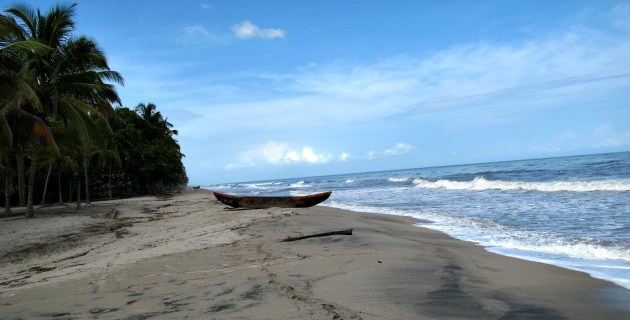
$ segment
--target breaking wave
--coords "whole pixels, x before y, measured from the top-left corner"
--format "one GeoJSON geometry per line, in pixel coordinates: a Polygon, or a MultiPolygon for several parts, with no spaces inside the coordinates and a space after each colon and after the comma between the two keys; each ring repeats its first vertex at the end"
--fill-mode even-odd
{"type": "Polygon", "coordinates": [[[291,188],[306,188],[311,187],[311,185],[306,183],[306,182],[302,180],[296,183],[291,184],[290,187],[291,188]]]}
{"type": "Polygon", "coordinates": [[[441,180],[433,181],[421,178],[414,179],[412,183],[418,187],[430,189],[465,190],[522,190],[531,191],[554,192],[562,191],[577,192],[606,191],[630,191],[630,180],[612,180],[590,181],[561,181],[539,182],[489,180],[482,177],[476,177],[471,181],[463,181],[441,180]]]}

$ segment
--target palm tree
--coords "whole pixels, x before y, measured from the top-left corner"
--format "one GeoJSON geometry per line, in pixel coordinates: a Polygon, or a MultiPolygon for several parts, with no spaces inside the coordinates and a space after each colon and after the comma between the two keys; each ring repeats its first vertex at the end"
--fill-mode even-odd
{"type": "MultiPolygon", "coordinates": [[[[122,166],[121,155],[121,150],[120,146],[125,142],[120,132],[116,132],[114,128],[109,127],[100,131],[107,133],[103,137],[102,143],[99,149],[94,151],[92,154],[98,156],[99,164],[100,167],[106,167],[108,180],[107,185],[107,191],[108,199],[111,200],[113,196],[112,185],[113,165],[116,164],[118,168],[122,166]]],[[[112,118],[112,125],[127,125],[116,115],[116,117],[112,118]]],[[[108,125],[108,123],[100,122],[100,126],[108,125]]]]}
{"type": "Polygon", "coordinates": [[[105,153],[106,145],[107,142],[104,135],[111,133],[111,129],[107,123],[107,122],[99,118],[91,117],[88,121],[91,121],[88,133],[89,141],[82,141],[81,146],[80,159],[83,167],[83,171],[85,182],[85,200],[87,205],[91,204],[89,188],[89,176],[88,172],[90,167],[90,162],[93,156],[105,153]]]}
{"type": "MultiPolygon", "coordinates": [[[[9,15],[3,17],[3,24],[7,24],[7,43],[14,41],[33,41],[47,46],[51,49],[44,54],[31,54],[22,57],[22,64],[32,77],[32,83],[35,83],[34,90],[41,104],[44,115],[43,120],[62,121],[80,136],[86,150],[90,144],[91,117],[104,117],[107,112],[114,113],[110,103],[121,103],[113,85],[104,81],[112,81],[122,84],[123,80],[120,74],[110,70],[104,52],[91,40],[83,36],[75,37],[71,35],[74,30],[74,12],[76,4],[54,6],[46,15],[26,5],[17,5],[6,10],[9,15]]],[[[31,165],[27,206],[27,217],[33,217],[33,194],[35,171],[37,167],[37,152],[31,154],[31,165]]],[[[33,141],[35,146],[30,150],[36,151],[39,141],[33,141]]]]}
{"type": "Polygon", "coordinates": [[[49,100],[55,108],[50,110],[53,114],[61,117],[70,124],[80,137],[82,144],[82,163],[84,171],[86,194],[86,203],[90,205],[89,182],[88,172],[90,160],[97,145],[103,145],[103,135],[112,132],[107,120],[115,115],[112,103],[122,104],[113,86],[104,81],[109,80],[122,83],[122,77],[116,72],[109,70],[104,54],[92,40],[82,37],[67,41],[62,48],[62,53],[55,64],[60,72],[54,72],[56,82],[50,83],[49,89],[55,93],[49,100]]]}
{"type": "MultiPolygon", "coordinates": [[[[55,144],[49,129],[41,115],[42,107],[34,88],[34,79],[32,70],[25,65],[26,57],[34,55],[43,55],[50,51],[49,47],[36,41],[29,40],[22,37],[19,27],[12,18],[0,14],[0,141],[3,147],[2,154],[0,161],[5,164],[5,212],[10,213],[9,195],[11,172],[10,158],[13,151],[23,149],[16,144],[22,144],[31,139],[44,140],[49,148],[56,148],[55,144]]],[[[18,167],[18,182],[24,182],[23,171],[20,166],[24,163],[20,152],[16,158],[18,167]]],[[[20,183],[20,201],[23,199],[22,187],[24,183],[20,183]]]]}
{"type": "Polygon", "coordinates": [[[11,181],[12,179],[10,167],[10,160],[12,137],[12,132],[9,124],[6,118],[3,114],[5,109],[0,104],[0,143],[0,167],[0,172],[2,172],[4,177],[4,186],[5,202],[4,215],[8,217],[11,213],[10,201],[11,191],[11,181]]]}
{"type": "MultiPolygon", "coordinates": [[[[40,87],[46,80],[45,74],[41,73],[41,68],[46,65],[47,59],[55,50],[56,43],[50,39],[64,37],[73,25],[63,19],[63,15],[54,14],[60,19],[50,19],[24,5],[17,5],[5,11],[11,15],[2,16],[2,27],[3,49],[10,48],[17,43],[23,42],[36,43],[47,46],[48,50],[44,53],[39,52],[25,51],[18,55],[11,62],[22,66],[18,74],[22,76],[23,83],[28,83],[38,98],[38,108],[31,108],[41,112],[36,115],[44,124],[47,116],[42,105],[40,87]],[[14,17],[20,20],[21,24],[16,21],[14,17]],[[48,28],[43,26],[48,24],[48,28]]],[[[33,192],[35,176],[37,165],[37,156],[39,141],[35,139],[30,139],[31,161],[28,180],[29,184],[26,217],[33,217],[33,192]]],[[[33,104],[21,104],[20,107],[33,107],[33,104]]],[[[50,16],[53,17],[52,10],[50,16]]]]}
{"type": "Polygon", "coordinates": [[[163,118],[162,114],[158,111],[156,106],[152,103],[148,103],[147,105],[140,103],[135,110],[148,125],[154,130],[162,131],[158,135],[160,136],[164,133],[169,136],[176,135],[178,134],[177,130],[170,130],[174,126],[166,120],[168,120],[167,118],[163,118]]]}
{"type": "Polygon", "coordinates": [[[147,162],[153,164],[149,168],[145,168],[145,178],[148,186],[157,187],[158,191],[162,192],[163,182],[163,178],[168,170],[166,167],[169,161],[163,161],[165,156],[173,153],[170,149],[170,141],[174,135],[178,134],[177,130],[172,130],[173,125],[159,112],[154,104],[150,103],[146,105],[141,103],[135,109],[137,114],[144,120],[142,129],[147,139],[155,142],[150,145],[143,156],[148,158],[147,162]]]}
{"type": "Polygon", "coordinates": [[[49,181],[50,176],[54,167],[59,167],[64,155],[65,148],[62,148],[69,142],[63,139],[67,137],[65,127],[62,122],[53,122],[50,124],[51,130],[55,140],[60,148],[52,152],[48,149],[43,149],[38,156],[39,161],[42,166],[47,166],[48,168],[46,178],[44,185],[44,189],[42,193],[42,198],[41,205],[42,207],[45,203],[49,181]]]}

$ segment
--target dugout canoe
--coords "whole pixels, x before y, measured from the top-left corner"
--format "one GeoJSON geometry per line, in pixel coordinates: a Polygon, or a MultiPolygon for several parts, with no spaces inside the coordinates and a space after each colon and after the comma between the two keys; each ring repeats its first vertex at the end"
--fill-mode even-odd
{"type": "Polygon", "coordinates": [[[301,208],[310,207],[320,203],[328,199],[332,192],[325,192],[302,196],[240,196],[219,192],[213,192],[218,201],[235,208],[245,208],[256,209],[276,207],[287,208],[301,208]]]}

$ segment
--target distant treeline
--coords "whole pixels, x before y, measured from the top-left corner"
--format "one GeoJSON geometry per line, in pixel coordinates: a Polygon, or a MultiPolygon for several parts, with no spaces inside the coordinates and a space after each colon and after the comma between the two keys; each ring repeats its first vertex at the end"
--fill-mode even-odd
{"type": "Polygon", "coordinates": [[[183,155],[175,138],[177,132],[152,103],[140,104],[133,110],[118,106],[122,104],[113,84],[123,84],[123,76],[109,68],[105,54],[93,39],[74,34],[75,5],[57,5],[44,13],[23,3],[5,10],[0,16],[0,180],[4,196],[0,202],[5,206],[4,214],[10,214],[12,205],[27,206],[26,217],[32,217],[34,203],[75,202],[80,209],[82,200],[89,204],[91,200],[133,195],[161,193],[187,183],[188,179],[182,161],[183,155]]]}

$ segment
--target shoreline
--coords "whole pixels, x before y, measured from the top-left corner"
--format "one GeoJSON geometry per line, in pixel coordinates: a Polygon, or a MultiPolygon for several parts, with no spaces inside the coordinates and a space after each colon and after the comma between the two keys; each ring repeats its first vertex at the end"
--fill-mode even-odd
{"type": "Polygon", "coordinates": [[[585,273],[594,278],[609,282],[622,287],[630,291],[630,279],[625,279],[619,276],[615,277],[611,276],[610,272],[602,272],[592,265],[572,265],[570,262],[562,263],[551,258],[543,258],[544,253],[534,251],[530,251],[518,249],[514,249],[498,246],[488,246],[473,240],[466,240],[450,234],[438,228],[431,228],[432,221],[416,218],[410,215],[400,215],[395,213],[391,213],[374,211],[357,211],[340,207],[329,207],[332,208],[354,212],[389,215],[403,217],[411,217],[418,220],[414,225],[420,228],[424,228],[444,233],[449,236],[461,241],[470,242],[483,248],[488,252],[504,256],[532,262],[540,263],[554,266],[573,271],[585,273]]]}
{"type": "Polygon", "coordinates": [[[131,318],[205,316],[223,318],[365,318],[465,318],[536,317],[582,319],[596,318],[621,319],[630,316],[630,291],[607,281],[596,279],[584,273],[492,253],[473,243],[455,239],[442,232],[416,226],[418,220],[408,217],[347,211],[323,206],[301,209],[226,210],[206,190],[195,190],[162,199],[147,197],[95,203],[78,213],[42,214],[35,219],[3,218],[0,230],[5,241],[2,250],[4,275],[0,284],[0,303],[11,318],[40,318],[57,314],[67,317],[131,318]],[[313,238],[292,242],[279,242],[285,237],[353,227],[354,235],[313,238]],[[113,207],[121,213],[116,220],[107,216],[113,207]],[[31,250],[16,238],[31,238],[31,250]]]}

